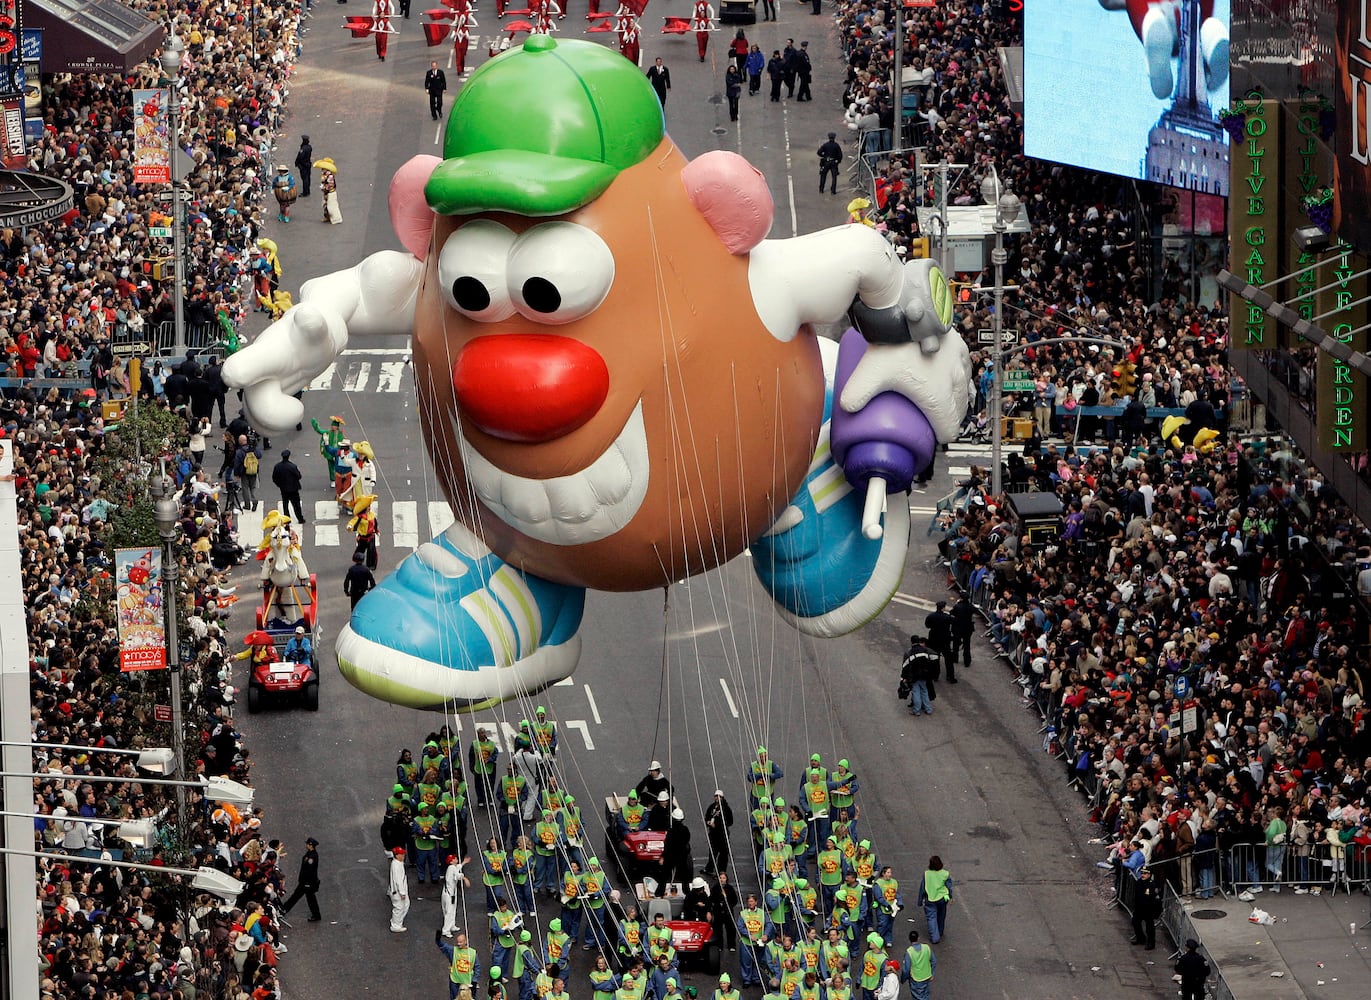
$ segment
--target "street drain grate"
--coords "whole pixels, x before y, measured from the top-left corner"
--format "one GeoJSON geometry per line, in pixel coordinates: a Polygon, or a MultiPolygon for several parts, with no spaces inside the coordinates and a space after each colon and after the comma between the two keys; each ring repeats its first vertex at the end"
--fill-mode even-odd
{"type": "Polygon", "coordinates": [[[1227,911],[1216,909],[1203,909],[1193,911],[1189,914],[1193,919],[1204,920],[1214,920],[1221,919],[1227,916],[1227,911]]]}

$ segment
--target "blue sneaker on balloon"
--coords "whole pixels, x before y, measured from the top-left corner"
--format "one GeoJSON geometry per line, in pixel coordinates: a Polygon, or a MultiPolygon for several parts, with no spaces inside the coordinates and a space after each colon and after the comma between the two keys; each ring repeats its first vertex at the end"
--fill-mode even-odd
{"type": "MultiPolygon", "coordinates": [[[[905,493],[889,496],[880,539],[868,539],[862,532],[864,494],[854,489],[832,457],[829,440],[833,395],[831,375],[825,401],[825,418],[814,457],[801,488],[767,533],[750,546],[754,570],[784,619],[801,632],[825,638],[846,634],[874,619],[888,604],[902,580],[910,535],[910,514],[905,493]]],[[[829,343],[823,341],[826,375],[832,371],[829,343]]]]}
{"type": "Polygon", "coordinates": [[[469,529],[457,522],[433,541],[422,546],[360,601],[337,639],[336,650],[341,672],[354,687],[380,700],[417,709],[472,711],[545,688],[571,675],[580,655],[584,590],[523,574],[496,556],[469,529]]]}

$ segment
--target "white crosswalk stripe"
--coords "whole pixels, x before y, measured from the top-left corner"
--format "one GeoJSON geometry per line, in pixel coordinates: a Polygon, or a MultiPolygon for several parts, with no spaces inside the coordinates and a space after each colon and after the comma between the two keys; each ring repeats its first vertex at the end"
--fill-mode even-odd
{"type": "Polygon", "coordinates": [[[361,390],[366,384],[369,379],[372,367],[369,362],[353,362],[348,365],[341,388],[346,392],[356,392],[361,390]]]}
{"type": "Polygon", "coordinates": [[[397,548],[418,549],[419,538],[416,501],[396,501],[391,505],[392,543],[397,548]]]}
{"type": "Polygon", "coordinates": [[[375,392],[380,393],[401,393],[411,384],[406,372],[409,366],[408,349],[377,349],[345,350],[340,361],[329,365],[323,372],[309,383],[308,388],[317,391],[337,389],[349,393],[375,392]],[[398,360],[381,360],[397,356],[403,356],[398,360]]]}
{"type": "Polygon", "coordinates": [[[398,362],[393,361],[380,363],[376,389],[377,392],[399,392],[404,379],[405,362],[398,362]]]}
{"type": "Polygon", "coordinates": [[[454,523],[455,518],[448,504],[443,501],[431,501],[427,504],[429,528],[431,535],[435,537],[448,529],[454,523]]]}
{"type": "MultiPolygon", "coordinates": [[[[381,518],[389,523],[389,531],[382,530],[381,544],[411,550],[417,549],[420,543],[443,533],[455,522],[455,516],[445,501],[429,501],[423,504],[427,530],[426,535],[420,523],[420,501],[397,501],[388,505],[382,500],[379,505],[381,518]]],[[[342,530],[343,513],[335,500],[315,500],[311,522],[305,527],[313,529],[312,536],[305,535],[307,544],[312,541],[313,547],[337,547],[345,543],[352,545],[352,537],[342,530]]],[[[255,550],[262,538],[261,522],[268,507],[260,502],[255,508],[242,510],[237,517],[238,540],[240,545],[255,550]]]]}
{"type": "Polygon", "coordinates": [[[988,443],[962,442],[953,442],[948,445],[948,449],[945,454],[950,458],[975,457],[989,457],[992,453],[992,445],[988,443]]]}
{"type": "Polygon", "coordinates": [[[308,389],[313,390],[321,390],[330,388],[337,370],[337,363],[329,365],[326,369],[309,384],[308,389]]]}

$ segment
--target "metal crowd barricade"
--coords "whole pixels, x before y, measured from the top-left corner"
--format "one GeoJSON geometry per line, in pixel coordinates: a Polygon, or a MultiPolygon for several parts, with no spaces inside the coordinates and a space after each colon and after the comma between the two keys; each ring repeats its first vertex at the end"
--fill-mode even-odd
{"type": "MultiPolygon", "coordinates": [[[[110,344],[115,353],[122,355],[165,356],[171,353],[175,345],[175,325],[171,320],[158,323],[146,323],[136,330],[123,323],[115,324],[109,331],[110,344]]],[[[186,324],[186,345],[188,350],[199,352],[215,347],[222,340],[219,325],[212,323],[186,324]]]]}
{"type": "Polygon", "coordinates": [[[1298,889],[1351,893],[1371,881],[1371,846],[1353,842],[1337,849],[1325,841],[1303,845],[1288,842],[1282,845],[1281,871],[1275,873],[1268,869],[1270,847],[1263,843],[1232,845],[1223,860],[1222,886],[1235,892],[1261,887],[1261,891],[1270,891],[1277,886],[1286,891],[1298,889]]]}
{"type": "Polygon", "coordinates": [[[1233,1000],[1233,992],[1223,975],[1219,964],[1206,949],[1202,936],[1180,897],[1170,885],[1164,885],[1163,890],[1163,906],[1160,921],[1163,929],[1173,944],[1172,958],[1184,951],[1184,942],[1189,939],[1195,939],[1200,945],[1198,950],[1208,963],[1212,971],[1209,995],[1216,1000],[1233,1000]]]}

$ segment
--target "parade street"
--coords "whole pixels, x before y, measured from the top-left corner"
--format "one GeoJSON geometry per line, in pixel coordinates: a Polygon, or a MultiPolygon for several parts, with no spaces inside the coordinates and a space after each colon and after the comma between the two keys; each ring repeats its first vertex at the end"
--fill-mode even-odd
{"type": "MultiPolygon", "coordinates": [[[[895,919],[896,952],[911,928],[924,929],[916,885],[930,855],[939,854],[957,881],[947,936],[937,948],[939,995],[973,997],[1158,997],[1174,993],[1165,949],[1145,953],[1126,944],[1126,918],[1107,908],[1111,892],[1079,798],[1042,746],[1038,715],[1025,711],[1007,670],[979,635],[957,686],[940,685],[934,715],[912,718],[895,694],[901,656],[937,600],[950,597],[927,526],[934,504],[987,449],[954,445],[927,490],[911,495],[914,540],[899,597],[878,620],[843,640],[802,638],[777,617],[743,556],[714,573],[654,593],[588,594],[580,666],[572,678],[536,697],[560,729],[559,768],[582,807],[593,851],[600,849],[603,796],[633,787],[654,757],[662,761],[692,828],[697,864],[706,857],[701,811],[715,787],[725,790],[737,818],[731,843],[742,862],[750,861],[743,770],[760,743],[784,770],[787,799],[794,795],[808,754],[820,752],[827,767],[846,757],[861,780],[862,828],[903,883],[905,910],[895,919]]],[[[307,393],[305,431],[273,436],[264,471],[288,447],[304,475],[304,557],[319,582],[322,686],[318,713],[282,708],[236,716],[252,748],[260,796],[289,852],[284,866],[291,875],[308,835],[319,840],[322,922],[307,924],[297,908],[281,983],[292,1000],[367,996],[442,997],[448,970],[432,939],[441,919],[436,887],[414,885],[407,935],[387,932],[387,860],[378,832],[401,747],[419,753],[427,734],[448,722],[466,747],[480,724],[497,729],[502,746],[530,709],[517,702],[461,717],[416,712],[378,702],[353,689],[338,675],[331,645],[349,611],[341,588],[353,541],[338,516],[309,418],[342,417],[351,440],[369,440],[377,457],[381,577],[449,522],[450,514],[420,442],[407,343],[401,338],[357,339],[307,393]]],[[[418,18],[400,20],[385,62],[339,27],[334,5],[318,4],[291,89],[289,119],[274,156],[289,163],[304,133],[316,154],[336,160],[343,224],[323,225],[318,192],[299,201],[291,225],[270,224],[291,293],[308,277],[347,267],[378,250],[398,247],[387,213],[388,181],[397,167],[415,153],[441,154],[441,125],[430,118],[422,82],[431,58],[447,68],[446,110],[459,83],[446,45],[425,48],[418,18]]],[[[765,173],[776,205],[773,235],[787,237],[845,221],[852,147],[840,116],[841,65],[830,19],[792,1],[780,6],[780,21],[746,27],[765,52],[807,39],[814,66],[814,101],[805,105],[743,95],[740,121],[731,123],[722,93],[729,25],[713,36],[706,63],[698,62],[694,36],[666,36],[645,18],[643,66],[660,54],[671,71],[667,129],[689,157],[716,148],[738,151],[765,173]],[[847,153],[837,196],[817,193],[817,146],[835,129],[847,153]]],[[[487,922],[478,876],[458,920],[488,957],[487,922]]],[[[498,20],[483,4],[467,65],[481,65],[498,20]]],[[[588,959],[577,954],[567,986],[575,1000],[589,1000],[588,959]]],[[[491,814],[473,807],[472,852],[490,835],[491,814]]],[[[563,36],[581,37],[584,9],[578,2],[561,25],[563,36]]],[[[261,509],[242,520],[242,544],[256,543],[261,509]]],[[[708,998],[717,981],[692,971],[685,979],[708,998]]],[[[539,928],[557,913],[553,902],[540,901],[539,928]]],[[[235,581],[248,584],[258,569],[251,563],[235,581]]],[[[739,864],[738,882],[755,886],[739,864]]]]}

